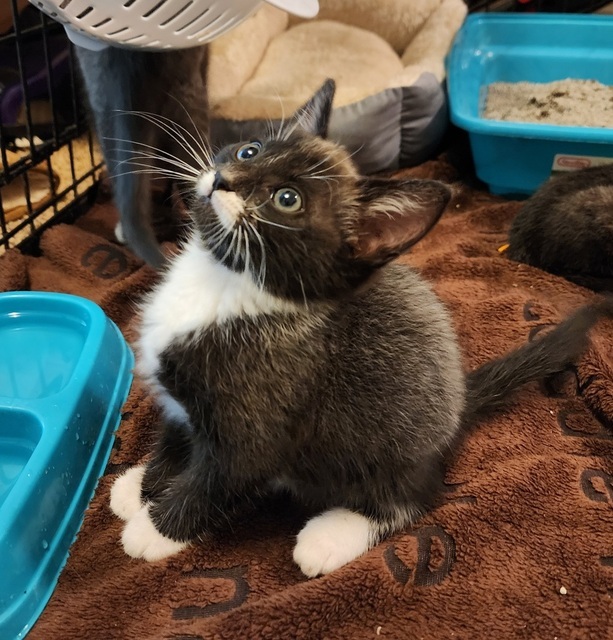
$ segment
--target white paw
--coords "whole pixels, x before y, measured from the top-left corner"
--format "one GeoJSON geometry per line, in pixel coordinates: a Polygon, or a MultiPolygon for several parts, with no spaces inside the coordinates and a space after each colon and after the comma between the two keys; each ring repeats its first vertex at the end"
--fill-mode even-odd
{"type": "Polygon", "coordinates": [[[125,237],[123,231],[122,223],[118,222],[114,230],[115,236],[118,242],[122,244],[126,243],[125,237]]]}
{"type": "Polygon", "coordinates": [[[158,532],[150,518],[148,506],[144,506],[129,521],[125,526],[122,536],[122,542],[124,550],[129,556],[136,558],[142,558],[149,562],[153,562],[176,554],[187,547],[188,543],[175,541],[158,532]]]}
{"type": "Polygon", "coordinates": [[[117,478],[111,488],[110,497],[110,507],[114,514],[126,521],[133,517],[142,508],[141,497],[141,487],[146,465],[134,466],[117,478]]]}
{"type": "Polygon", "coordinates": [[[346,509],[339,508],[328,511],[310,520],[299,533],[293,555],[294,560],[306,576],[311,577],[329,573],[351,561],[368,551],[371,545],[371,524],[366,517],[346,509]]]}

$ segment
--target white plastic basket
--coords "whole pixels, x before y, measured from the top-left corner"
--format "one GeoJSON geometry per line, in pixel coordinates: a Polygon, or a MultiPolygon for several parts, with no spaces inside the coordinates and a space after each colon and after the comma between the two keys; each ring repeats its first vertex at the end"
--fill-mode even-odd
{"type": "MultiPolygon", "coordinates": [[[[30,0],[30,2],[51,17],[64,24],[67,32],[73,42],[91,49],[100,49],[110,45],[132,48],[158,49],[187,48],[208,42],[228,31],[248,17],[261,4],[263,0],[30,0]]],[[[318,11],[318,0],[265,0],[271,4],[296,15],[307,18],[315,16],[318,11]]]]}

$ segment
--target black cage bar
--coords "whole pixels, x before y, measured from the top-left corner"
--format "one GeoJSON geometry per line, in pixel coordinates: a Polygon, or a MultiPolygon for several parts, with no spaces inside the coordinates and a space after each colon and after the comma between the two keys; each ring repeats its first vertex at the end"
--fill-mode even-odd
{"type": "Polygon", "coordinates": [[[0,255],[10,247],[27,245],[47,226],[76,213],[90,202],[102,167],[102,160],[88,127],[72,49],[62,26],[23,0],[5,0],[0,11],[0,255]]]}

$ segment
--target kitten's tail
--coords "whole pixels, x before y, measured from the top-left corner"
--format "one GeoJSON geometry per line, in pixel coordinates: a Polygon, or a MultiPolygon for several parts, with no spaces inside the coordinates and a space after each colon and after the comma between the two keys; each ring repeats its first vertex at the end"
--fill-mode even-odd
{"type": "Polygon", "coordinates": [[[543,337],[520,347],[504,356],[489,362],[468,374],[466,406],[463,422],[468,429],[479,417],[502,407],[512,393],[527,383],[543,379],[562,370],[579,359],[589,344],[589,331],[601,317],[613,317],[613,297],[609,297],[597,303],[580,308],[543,337]]]}

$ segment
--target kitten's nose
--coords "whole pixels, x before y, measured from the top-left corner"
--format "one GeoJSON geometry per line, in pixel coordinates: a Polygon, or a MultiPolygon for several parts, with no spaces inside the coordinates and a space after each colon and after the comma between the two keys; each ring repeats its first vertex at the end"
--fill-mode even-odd
{"type": "Polygon", "coordinates": [[[232,190],[226,180],[219,171],[217,171],[214,178],[213,187],[213,191],[217,190],[230,191],[232,190]]]}

